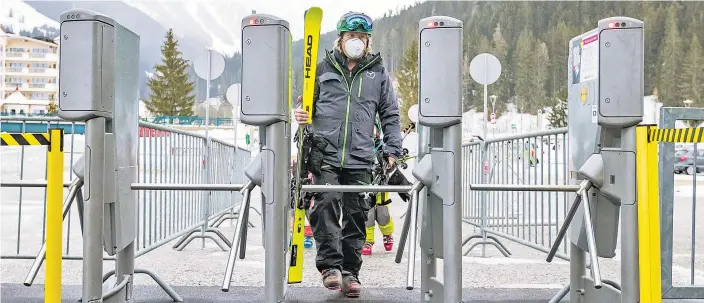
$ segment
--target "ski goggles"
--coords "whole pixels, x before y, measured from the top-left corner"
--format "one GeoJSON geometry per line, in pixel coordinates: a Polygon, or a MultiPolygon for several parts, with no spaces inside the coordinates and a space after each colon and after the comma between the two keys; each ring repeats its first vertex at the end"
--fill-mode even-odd
{"type": "Polygon", "coordinates": [[[365,15],[361,14],[351,14],[344,17],[339,26],[341,30],[354,31],[360,31],[362,32],[371,33],[372,29],[372,22],[371,18],[365,15]]]}

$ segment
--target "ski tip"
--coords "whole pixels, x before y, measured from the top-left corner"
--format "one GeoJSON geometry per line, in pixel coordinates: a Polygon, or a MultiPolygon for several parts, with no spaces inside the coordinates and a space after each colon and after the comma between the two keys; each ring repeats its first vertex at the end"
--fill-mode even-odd
{"type": "Polygon", "coordinates": [[[313,15],[323,16],[322,15],[323,11],[322,10],[320,7],[311,7],[305,11],[304,16],[310,13],[313,15]]]}

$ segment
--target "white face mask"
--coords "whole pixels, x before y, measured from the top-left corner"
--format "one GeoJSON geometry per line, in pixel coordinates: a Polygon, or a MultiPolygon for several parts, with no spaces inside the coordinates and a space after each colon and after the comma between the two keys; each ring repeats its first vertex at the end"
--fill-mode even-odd
{"type": "Polygon", "coordinates": [[[361,58],[364,53],[366,46],[364,42],[358,38],[353,38],[346,41],[343,46],[343,50],[346,56],[351,59],[357,59],[361,58]]]}

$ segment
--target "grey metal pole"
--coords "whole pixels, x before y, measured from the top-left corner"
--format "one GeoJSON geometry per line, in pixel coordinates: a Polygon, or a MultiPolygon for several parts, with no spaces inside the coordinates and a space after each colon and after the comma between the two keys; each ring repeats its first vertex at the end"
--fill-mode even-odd
{"type": "MultiPolygon", "coordinates": [[[[428,295],[431,290],[431,280],[437,276],[437,260],[433,254],[425,247],[421,247],[420,251],[421,265],[420,263],[421,279],[421,294],[420,302],[430,302],[430,296],[428,295]]],[[[419,205],[421,208],[421,214],[424,222],[430,214],[426,212],[428,208],[427,204],[429,200],[427,196],[429,191],[426,187],[420,192],[419,199],[423,203],[419,205]]],[[[422,223],[420,228],[421,234],[421,238],[426,239],[432,236],[431,226],[422,223]]],[[[431,239],[425,241],[432,243],[431,239]]]]}
{"type": "Polygon", "coordinates": [[[586,265],[585,252],[581,248],[570,241],[568,241],[570,246],[569,248],[570,258],[570,290],[569,295],[570,302],[576,302],[574,303],[582,302],[583,295],[582,278],[586,273],[586,265]]]}
{"type": "MultiPolygon", "coordinates": [[[[417,226],[418,204],[418,200],[419,190],[417,189],[412,191],[410,210],[409,219],[408,217],[409,225],[409,229],[408,233],[409,237],[409,241],[407,275],[407,284],[406,288],[411,291],[414,287],[415,259],[417,244],[417,226]]],[[[417,184],[421,184],[419,181],[417,184]]]]}
{"type": "Polygon", "coordinates": [[[637,203],[630,205],[622,205],[621,208],[621,295],[621,302],[628,303],[635,303],[640,301],[639,264],[638,237],[637,214],[637,203]]]}
{"type": "Polygon", "coordinates": [[[592,277],[594,281],[594,287],[598,289],[602,287],[600,272],[598,261],[597,251],[594,232],[592,220],[589,200],[588,196],[588,192],[586,190],[581,192],[585,224],[584,223],[587,240],[587,244],[588,244],[592,277]]]}
{"type": "Polygon", "coordinates": [[[83,234],[83,275],[82,298],[89,303],[95,303],[102,302],[103,247],[104,196],[104,168],[106,119],[101,117],[86,121],[86,134],[85,165],[86,169],[85,174],[85,191],[84,222],[85,226],[83,234]]]}
{"type": "Polygon", "coordinates": [[[443,131],[443,148],[444,150],[453,152],[455,166],[450,182],[454,183],[452,197],[444,197],[443,206],[443,248],[444,296],[445,302],[462,302],[462,226],[461,216],[462,212],[461,197],[461,171],[458,167],[461,162],[461,123],[447,127],[443,131]]]}
{"type": "MultiPolygon", "coordinates": [[[[488,85],[485,83],[488,83],[488,60],[489,56],[484,56],[485,60],[484,61],[484,91],[483,95],[484,101],[483,105],[484,107],[484,122],[482,128],[483,141],[481,145],[482,151],[482,165],[488,169],[482,173],[482,183],[487,184],[489,181],[489,171],[491,168],[488,162],[489,161],[488,152],[488,147],[486,142],[488,139],[487,122],[488,124],[488,85]]],[[[487,217],[486,210],[489,196],[488,192],[481,192],[481,234],[483,243],[487,243],[487,235],[486,231],[487,217]]],[[[482,257],[486,257],[486,245],[482,243],[482,257]]]]}
{"type": "Polygon", "coordinates": [[[469,184],[471,190],[486,191],[533,191],[544,192],[542,191],[551,192],[575,192],[580,189],[580,185],[535,185],[529,184],[525,185],[513,184],[469,184]]]}
{"type": "Polygon", "coordinates": [[[301,191],[304,192],[314,192],[318,193],[325,192],[338,192],[357,193],[361,193],[370,192],[370,190],[377,192],[403,192],[407,193],[411,191],[413,187],[412,185],[342,185],[303,185],[301,191]]]}
{"type": "MultiPolygon", "coordinates": [[[[418,197],[419,213],[421,218],[419,227],[421,240],[420,255],[421,260],[420,265],[420,281],[421,283],[420,302],[430,302],[427,295],[430,291],[430,280],[437,275],[436,261],[435,257],[429,253],[428,247],[423,247],[423,242],[432,243],[432,241],[424,241],[432,236],[432,232],[427,224],[427,204],[429,200],[428,196],[429,192],[428,188],[423,188],[419,193],[418,197]]],[[[417,124],[418,136],[418,155],[416,159],[416,165],[425,156],[429,153],[430,133],[429,127],[417,124]]],[[[417,245],[415,242],[408,245],[417,245]]]]}
{"type": "MultiPolygon", "coordinates": [[[[211,67],[211,50],[208,49],[207,59],[208,65],[208,69],[206,83],[206,99],[204,103],[206,107],[205,128],[206,143],[204,168],[205,178],[205,183],[211,183],[210,172],[210,151],[209,122],[209,109],[210,89],[211,67]]],[[[205,195],[202,208],[203,216],[203,224],[201,230],[202,249],[205,245],[205,233],[208,227],[208,211],[211,195],[212,192],[208,191],[203,194],[205,195]]]]}
{"type": "Polygon", "coordinates": [[[135,266],[135,244],[134,240],[124,248],[116,253],[116,275],[115,273],[116,281],[116,285],[122,282],[123,279],[129,279],[126,289],[127,294],[128,298],[132,298],[134,276],[135,266]]]}
{"type": "Polygon", "coordinates": [[[264,154],[262,158],[264,171],[262,185],[262,193],[265,203],[264,215],[266,219],[265,234],[265,258],[268,262],[265,267],[265,302],[283,302],[286,272],[285,252],[287,243],[285,242],[288,223],[286,214],[288,199],[283,199],[291,194],[288,192],[290,183],[287,178],[281,176],[287,176],[290,162],[289,158],[288,143],[289,137],[286,133],[286,122],[277,122],[266,127],[265,146],[262,150],[264,154]]]}

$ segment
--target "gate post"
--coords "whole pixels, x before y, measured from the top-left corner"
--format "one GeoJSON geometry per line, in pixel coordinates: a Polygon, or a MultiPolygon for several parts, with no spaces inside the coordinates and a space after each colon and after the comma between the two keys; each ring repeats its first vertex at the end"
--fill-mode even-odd
{"type": "MultiPolygon", "coordinates": [[[[600,20],[597,28],[574,38],[570,41],[568,87],[570,153],[569,166],[571,184],[583,184],[573,203],[575,218],[570,230],[570,302],[614,302],[635,303],[639,301],[638,244],[636,181],[636,126],[643,118],[643,21],[626,17],[614,17],[600,20]],[[614,258],[618,238],[619,214],[621,234],[621,286],[600,278],[598,258],[614,258]],[[586,269],[586,257],[590,259],[590,276],[586,269]],[[575,209],[579,203],[586,203],[583,208],[575,209]]],[[[564,224],[570,224],[569,218],[564,224]]]]}
{"type": "Polygon", "coordinates": [[[138,78],[139,36],[107,16],[83,9],[73,9],[61,14],[60,47],[59,117],[69,121],[86,121],[86,135],[84,188],[85,206],[83,212],[84,223],[83,234],[83,301],[91,303],[107,301],[123,302],[131,300],[134,271],[136,224],[136,193],[129,188],[136,180],[137,173],[138,97],[138,78]],[[110,255],[116,255],[116,271],[117,285],[108,297],[103,298],[102,286],[103,278],[103,249],[110,255]],[[121,152],[116,152],[118,145],[121,152]]]}
{"type": "Polygon", "coordinates": [[[283,302],[287,283],[286,256],[288,245],[287,237],[290,187],[289,177],[290,145],[290,118],[291,98],[290,63],[291,37],[288,22],[272,15],[256,14],[245,17],[242,22],[242,84],[241,121],[246,124],[260,127],[261,153],[252,161],[261,161],[261,190],[264,209],[264,242],[266,263],[265,268],[265,302],[283,302]]]}
{"type": "Polygon", "coordinates": [[[413,171],[414,176],[426,187],[419,196],[422,211],[421,238],[421,302],[461,302],[462,289],[461,220],[461,170],[459,169],[461,160],[462,85],[462,35],[463,25],[460,20],[444,16],[433,16],[421,20],[419,24],[419,146],[419,161],[413,171]],[[443,259],[444,277],[441,281],[436,278],[436,259],[443,259]]]}

